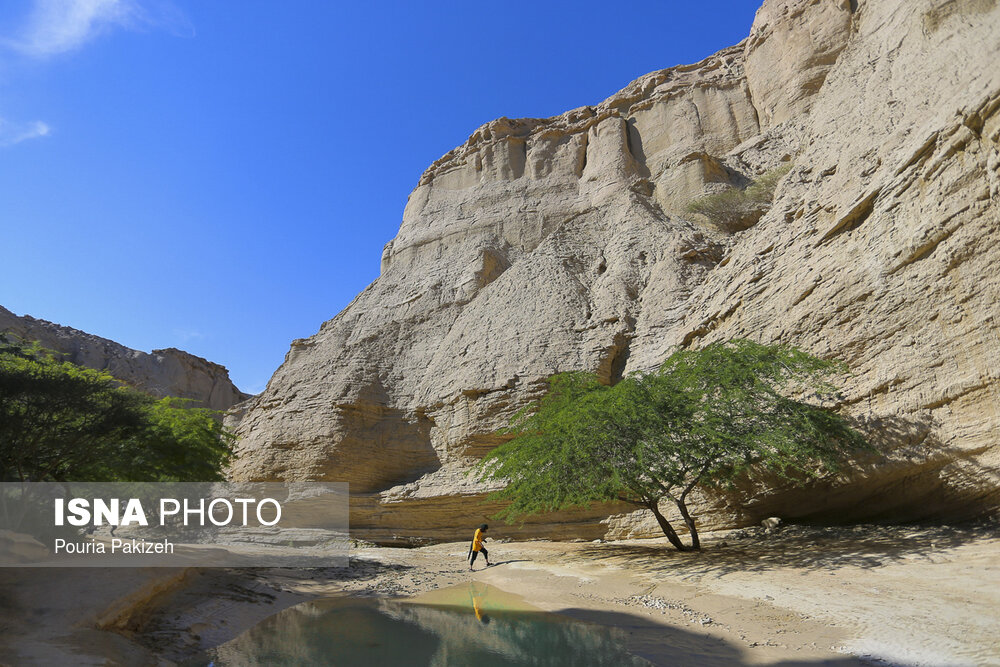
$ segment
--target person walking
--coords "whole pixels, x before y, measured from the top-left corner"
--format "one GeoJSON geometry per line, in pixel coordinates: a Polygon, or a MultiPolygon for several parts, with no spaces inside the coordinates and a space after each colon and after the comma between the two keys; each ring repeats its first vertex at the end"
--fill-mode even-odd
{"type": "Polygon", "coordinates": [[[483,545],[485,534],[488,529],[488,524],[482,524],[475,532],[473,540],[470,549],[469,559],[470,567],[470,571],[473,570],[473,565],[480,551],[485,559],[487,568],[490,566],[488,551],[483,545]]]}

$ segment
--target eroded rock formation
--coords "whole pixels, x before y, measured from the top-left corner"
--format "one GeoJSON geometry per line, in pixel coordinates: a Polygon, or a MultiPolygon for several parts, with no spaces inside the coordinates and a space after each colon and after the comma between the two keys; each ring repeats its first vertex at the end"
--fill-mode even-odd
{"type": "Polygon", "coordinates": [[[134,350],[113,341],[78,330],[28,316],[20,317],[0,306],[0,332],[8,332],[26,341],[37,341],[44,347],[64,354],[66,361],[82,366],[105,371],[134,388],[157,397],[172,396],[195,400],[198,405],[215,410],[225,410],[250,397],[233,384],[225,367],[175,348],[154,350],[150,353],[134,350]]]}
{"type": "MultiPolygon", "coordinates": [[[[597,106],[580,108],[550,119],[493,120],[427,169],[409,199],[398,235],[384,249],[381,276],[313,337],[296,341],[266,390],[232,416],[240,437],[240,458],[231,472],[236,479],[325,479],[351,482],[353,534],[372,539],[454,539],[491,508],[476,504],[484,492],[464,472],[500,439],[493,433],[558,370],[593,369],[611,383],[629,371],[654,369],[673,348],[738,336],[785,343],[850,362],[844,404],[889,455],[881,463],[859,463],[848,476],[797,490],[754,482],[729,499],[701,498],[700,517],[706,527],[751,523],[765,516],[904,519],[965,515],[1000,504],[999,278],[1000,118],[1000,11],[995,0],[768,0],[759,11],[748,39],[699,63],[647,74],[597,106]],[[686,208],[697,197],[745,184],[782,164],[791,168],[779,184],[772,208],[748,230],[730,234],[686,208]]],[[[625,507],[602,507],[533,520],[507,534],[584,537],[656,534],[655,523],[625,507]]]]}

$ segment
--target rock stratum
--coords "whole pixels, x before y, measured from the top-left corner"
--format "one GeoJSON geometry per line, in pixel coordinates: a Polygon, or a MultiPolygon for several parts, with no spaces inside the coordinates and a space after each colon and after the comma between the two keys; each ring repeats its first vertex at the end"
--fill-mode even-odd
{"type": "MultiPolygon", "coordinates": [[[[673,348],[735,337],[790,344],[850,364],[843,405],[885,453],[885,459],[856,462],[849,473],[798,489],[751,479],[729,497],[701,496],[697,513],[704,528],[743,525],[771,515],[800,520],[906,520],[967,517],[1000,506],[1000,276],[1000,67],[1000,8],[994,0],[766,0],[746,40],[699,63],[648,73],[602,103],[546,119],[495,120],[429,167],[409,198],[398,235],[384,248],[381,276],[311,338],[296,341],[265,391],[233,412],[240,457],[230,473],[238,480],[311,479],[347,481],[352,485],[352,533],[381,542],[456,539],[496,508],[481,503],[485,490],[464,473],[502,439],[493,434],[518,408],[539,395],[552,372],[592,369],[610,383],[627,373],[655,368],[673,348]],[[771,208],[732,232],[687,208],[697,197],[745,185],[784,165],[771,208]]],[[[659,530],[646,514],[610,505],[536,518],[503,531],[514,537],[585,538],[655,535],[659,530]]]]}
{"type": "Polygon", "coordinates": [[[173,396],[193,400],[196,405],[214,410],[226,410],[250,397],[233,384],[225,367],[175,348],[159,349],[148,353],[132,349],[111,340],[68,327],[27,316],[19,316],[0,306],[0,332],[10,333],[25,341],[37,341],[42,347],[62,353],[66,361],[85,367],[104,371],[136,389],[157,397],[173,396]]]}

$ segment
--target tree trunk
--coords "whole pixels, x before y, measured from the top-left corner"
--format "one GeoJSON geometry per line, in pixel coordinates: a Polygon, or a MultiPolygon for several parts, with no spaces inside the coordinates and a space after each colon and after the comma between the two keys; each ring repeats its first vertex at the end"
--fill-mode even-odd
{"type": "Polygon", "coordinates": [[[700,550],[700,542],[694,519],[691,516],[688,511],[685,500],[681,497],[680,499],[674,500],[690,532],[693,550],[700,550]]]}
{"type": "Polygon", "coordinates": [[[659,510],[657,502],[649,502],[648,506],[654,515],[660,527],[670,542],[677,550],[682,552],[691,550],[691,548],[684,545],[670,523],[659,510]]]}

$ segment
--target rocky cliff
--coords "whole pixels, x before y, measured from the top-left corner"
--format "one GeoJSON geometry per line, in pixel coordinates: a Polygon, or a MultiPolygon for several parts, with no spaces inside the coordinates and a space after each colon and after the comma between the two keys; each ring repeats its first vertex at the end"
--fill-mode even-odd
{"type": "MultiPolygon", "coordinates": [[[[378,540],[453,539],[491,510],[465,470],[500,440],[493,433],[557,371],[589,368],[611,382],[627,373],[656,367],[672,348],[738,336],[792,344],[851,364],[844,405],[888,455],[882,462],[859,462],[850,475],[797,490],[751,481],[732,498],[702,497],[699,510],[705,527],[743,524],[773,513],[800,519],[910,519],[967,515],[1000,505],[1000,342],[998,338],[1000,199],[1000,13],[995,0],[766,0],[746,40],[699,63],[646,74],[606,101],[549,119],[495,120],[429,167],[409,198],[398,235],[384,248],[381,276],[310,339],[296,340],[264,393],[240,407],[238,422],[240,457],[231,474],[238,479],[325,479],[351,482],[353,533],[378,540]],[[782,165],[786,168],[770,210],[734,230],[688,210],[689,203],[709,193],[742,187],[782,165]]],[[[516,536],[586,537],[656,534],[656,527],[643,514],[609,506],[537,519],[505,531],[516,536]]]]}
{"type": "Polygon", "coordinates": [[[8,332],[26,341],[38,341],[43,347],[63,353],[67,361],[85,367],[106,371],[115,377],[139,390],[157,397],[172,396],[195,400],[198,405],[215,410],[225,410],[250,397],[234,386],[225,367],[175,348],[154,350],[150,353],[134,350],[113,341],[78,330],[28,316],[20,317],[0,306],[0,332],[8,332]]]}

